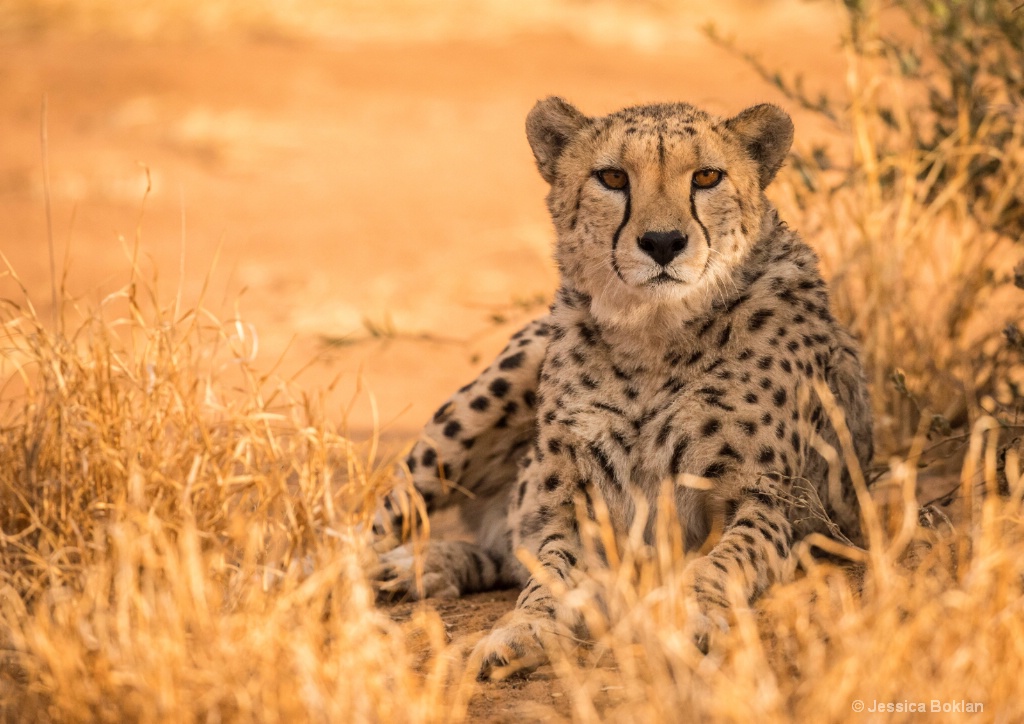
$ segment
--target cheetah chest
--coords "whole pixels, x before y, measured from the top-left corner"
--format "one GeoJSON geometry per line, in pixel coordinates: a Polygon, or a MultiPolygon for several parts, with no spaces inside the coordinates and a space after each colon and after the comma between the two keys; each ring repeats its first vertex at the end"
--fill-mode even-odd
{"type": "MultiPolygon", "coordinates": [[[[609,348],[595,348],[584,351],[572,345],[563,350],[552,350],[542,372],[539,444],[542,451],[558,454],[566,450],[589,461],[589,470],[605,491],[626,491],[631,485],[652,496],[664,480],[677,480],[686,475],[715,479],[741,467],[776,463],[776,455],[769,438],[775,438],[776,415],[766,410],[762,396],[737,389],[733,379],[750,377],[746,382],[760,385],[738,360],[722,356],[712,359],[698,347],[672,352],[668,359],[636,359],[627,364],[609,348]]],[[[763,397],[771,404],[786,402],[790,394],[767,382],[763,397]]]]}
{"type": "Polygon", "coordinates": [[[726,315],[659,352],[640,355],[610,345],[587,320],[574,319],[550,345],[542,372],[539,443],[542,454],[566,452],[587,461],[581,474],[597,481],[606,492],[625,492],[635,487],[650,498],[665,480],[704,485],[730,496],[732,481],[776,471],[788,476],[799,469],[803,436],[797,411],[798,386],[802,382],[784,349],[735,336],[730,316],[726,315]]]}

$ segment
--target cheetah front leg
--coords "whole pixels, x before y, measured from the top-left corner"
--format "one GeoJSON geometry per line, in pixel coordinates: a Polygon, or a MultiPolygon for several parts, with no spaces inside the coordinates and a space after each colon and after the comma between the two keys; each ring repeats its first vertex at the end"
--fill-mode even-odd
{"type": "Polygon", "coordinates": [[[689,623],[695,644],[706,654],[715,633],[727,630],[728,586],[737,586],[742,601],[750,602],[773,583],[785,581],[792,577],[795,567],[792,555],[793,531],[780,496],[768,486],[746,487],[738,499],[729,506],[736,508],[728,514],[722,536],[709,553],[691,563],[686,572],[698,611],[689,623]]]}
{"type": "Polygon", "coordinates": [[[516,544],[533,553],[541,569],[528,580],[517,601],[515,610],[501,619],[490,633],[477,644],[470,661],[477,662],[479,680],[500,679],[513,674],[529,672],[546,660],[545,641],[557,636],[573,636],[582,630],[582,619],[578,613],[563,604],[548,584],[557,582],[569,587],[573,586],[581,557],[581,548],[576,517],[576,494],[587,489],[588,475],[562,456],[565,452],[548,454],[542,464],[531,458],[522,471],[518,495],[520,516],[513,516],[513,522],[518,525],[515,535],[516,544]]]}

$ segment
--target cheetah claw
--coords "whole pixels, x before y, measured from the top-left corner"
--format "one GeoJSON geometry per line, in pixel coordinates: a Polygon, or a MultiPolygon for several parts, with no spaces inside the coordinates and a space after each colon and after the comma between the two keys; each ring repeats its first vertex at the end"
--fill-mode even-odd
{"type": "Polygon", "coordinates": [[[524,621],[497,626],[477,644],[471,656],[470,662],[479,661],[477,681],[499,681],[512,677],[525,676],[546,662],[548,658],[541,642],[537,623],[530,621],[524,621]]]}
{"type": "Polygon", "coordinates": [[[710,652],[715,641],[730,630],[729,624],[722,610],[698,610],[691,613],[686,624],[686,628],[691,640],[697,649],[705,656],[710,652]]]}

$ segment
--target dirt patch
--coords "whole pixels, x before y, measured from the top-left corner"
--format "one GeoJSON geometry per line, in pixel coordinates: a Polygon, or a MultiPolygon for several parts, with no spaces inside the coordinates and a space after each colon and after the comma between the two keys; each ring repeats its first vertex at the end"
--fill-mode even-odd
{"type": "MultiPolygon", "coordinates": [[[[470,721],[521,722],[525,712],[545,713],[568,717],[570,713],[569,704],[563,685],[555,679],[550,666],[543,666],[526,677],[516,677],[503,681],[484,684],[470,702],[468,712],[470,721]]],[[[519,592],[516,588],[472,595],[459,599],[433,599],[418,603],[402,603],[389,605],[384,608],[392,618],[399,622],[407,621],[417,608],[424,607],[437,612],[446,627],[454,645],[467,653],[480,636],[490,630],[499,618],[514,609],[519,592]]]]}

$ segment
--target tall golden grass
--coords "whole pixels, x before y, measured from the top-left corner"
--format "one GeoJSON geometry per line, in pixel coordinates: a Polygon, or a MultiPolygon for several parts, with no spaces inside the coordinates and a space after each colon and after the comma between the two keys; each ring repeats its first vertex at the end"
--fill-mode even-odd
{"type": "MultiPolygon", "coordinates": [[[[880,16],[881,3],[851,3],[849,34],[845,39],[847,107],[827,111],[837,132],[837,142],[827,149],[800,148],[776,188],[784,218],[795,219],[819,252],[825,276],[831,280],[833,306],[862,342],[872,385],[878,439],[886,452],[905,451],[925,414],[934,432],[946,432],[997,408],[1014,416],[1024,380],[1020,354],[1008,354],[1003,328],[1022,319],[1022,294],[1010,282],[1015,264],[1020,263],[1021,199],[1024,195],[1024,109],[1009,77],[997,57],[979,61],[973,82],[989,91],[957,89],[963,78],[935,77],[938,69],[959,63],[947,48],[930,48],[923,33],[895,40],[880,16]],[[912,50],[917,64],[927,64],[931,75],[905,68],[912,50]]],[[[965,6],[996,7],[994,2],[960,3],[946,12],[936,3],[904,1],[908,13],[970,15],[965,6]]],[[[962,53],[970,46],[953,30],[932,30],[950,35],[942,39],[962,53]]],[[[999,51],[1024,59],[1024,52],[1001,36],[999,51]]],[[[1018,36],[1024,31],[1024,15],[1015,19],[1018,36]]],[[[975,26],[974,36],[987,31],[975,26]]]]}
{"type": "MultiPolygon", "coordinates": [[[[11,721],[426,721],[460,719],[479,685],[464,670],[465,641],[449,642],[441,619],[427,607],[399,626],[377,607],[364,571],[374,558],[368,526],[378,494],[389,485],[392,460],[376,459],[373,441],[357,446],[327,419],[322,403],[250,368],[251,331],[236,321],[222,322],[199,309],[177,310],[136,278],[62,333],[48,329],[28,305],[4,307],[4,363],[8,378],[0,460],[0,706],[11,721]]],[[[579,649],[573,641],[552,651],[554,675],[568,684],[572,717],[579,720],[665,721],[686,718],[785,720],[845,720],[857,701],[981,704],[986,718],[1013,721],[1024,715],[1018,674],[1024,664],[1024,484],[1015,450],[1006,455],[1010,498],[981,494],[995,487],[998,426],[991,417],[976,420],[964,472],[963,528],[942,540],[915,528],[916,457],[893,461],[890,480],[908,508],[873,533],[877,543],[851,568],[804,559],[806,576],[776,589],[753,610],[738,604],[733,630],[707,658],[700,656],[686,635],[679,532],[665,526],[653,545],[623,540],[617,565],[593,569],[570,598],[590,622],[595,641],[579,649]]]]}
{"type": "MultiPolygon", "coordinates": [[[[7,721],[459,721],[481,688],[465,665],[466,639],[450,639],[440,617],[426,605],[401,625],[376,606],[365,572],[375,559],[369,524],[381,493],[393,485],[394,459],[379,456],[377,441],[351,441],[333,408],[333,391],[309,392],[252,364],[256,331],[239,319],[223,320],[144,279],[132,263],[124,287],[94,308],[81,308],[62,295],[59,322],[39,318],[27,295],[0,303],[2,391],[0,411],[0,706],[7,721]]],[[[804,575],[773,590],[752,609],[737,601],[732,628],[705,658],[689,643],[679,532],[664,526],[650,546],[635,536],[607,546],[615,565],[592,568],[566,599],[586,616],[594,640],[552,645],[552,675],[564,684],[570,717],[580,721],[756,720],[791,721],[906,720],[922,705],[932,720],[1024,721],[1024,483],[1014,429],[984,410],[991,379],[1014,371],[995,354],[979,355],[979,345],[992,343],[1016,300],[995,307],[989,270],[1012,266],[1007,239],[960,203],[963,177],[943,186],[916,172],[927,161],[913,142],[880,121],[871,100],[884,90],[851,55],[850,163],[863,169],[853,183],[828,191],[793,174],[781,180],[779,199],[793,225],[810,230],[833,282],[836,311],[863,337],[883,437],[904,453],[881,462],[888,471],[865,518],[872,545],[865,551],[834,546],[837,562],[823,562],[800,550],[804,575]],[[948,423],[963,424],[965,449],[951,528],[919,529],[916,489],[930,426],[928,407],[948,423]],[[993,495],[1002,478],[1010,495],[993,495]]],[[[992,149],[965,135],[939,146],[942,163],[956,166],[971,154],[997,154],[1020,173],[1024,135],[1018,128],[1007,147],[992,149]]],[[[559,716],[538,703],[529,716],[559,716]]],[[[587,536],[610,536],[605,525],[587,536]]]]}
{"type": "MultiPolygon", "coordinates": [[[[158,305],[156,289],[133,278],[94,310],[66,310],[82,320],[61,333],[43,323],[27,301],[3,304],[3,363],[7,385],[0,452],[0,633],[4,654],[0,670],[0,701],[8,720],[157,721],[403,719],[410,704],[434,711],[442,693],[437,678],[410,676],[415,655],[386,615],[377,611],[362,572],[370,554],[363,524],[393,460],[376,460],[373,441],[358,447],[326,419],[322,397],[293,396],[283,384],[249,366],[254,332],[237,320],[222,322],[203,310],[158,305]]],[[[438,627],[427,615],[423,629],[437,637],[438,627]]]]}

